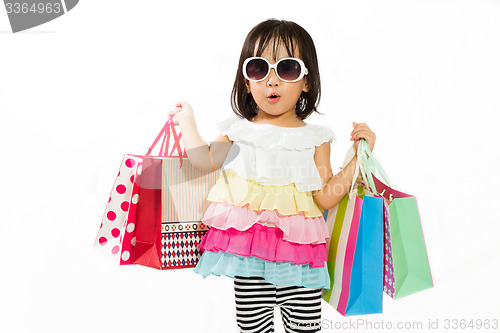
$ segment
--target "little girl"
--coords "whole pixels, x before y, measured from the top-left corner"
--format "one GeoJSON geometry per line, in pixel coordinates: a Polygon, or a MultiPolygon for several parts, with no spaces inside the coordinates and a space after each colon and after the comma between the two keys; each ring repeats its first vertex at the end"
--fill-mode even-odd
{"type": "MultiPolygon", "coordinates": [[[[322,289],[331,287],[326,263],[327,255],[326,242],[329,236],[322,212],[336,205],[348,191],[354,172],[356,155],[339,174],[333,175],[330,164],[330,147],[334,133],[326,126],[309,124],[303,121],[312,113],[316,112],[320,97],[320,79],[315,47],[310,35],[296,23],[271,19],[260,23],[250,31],[243,45],[231,99],[235,115],[217,124],[221,133],[209,147],[198,132],[192,109],[188,103],[181,102],[169,113],[175,125],[180,125],[184,145],[190,161],[200,170],[209,171],[224,167],[217,182],[211,189],[207,198],[211,203],[202,220],[210,228],[201,241],[200,247],[204,252],[194,271],[203,276],[224,274],[234,279],[237,324],[242,332],[274,332],[274,307],[279,305],[285,332],[316,332],[320,330],[322,289]]],[[[362,137],[373,151],[375,135],[366,124],[353,123],[351,136],[355,150],[362,137]]]]}

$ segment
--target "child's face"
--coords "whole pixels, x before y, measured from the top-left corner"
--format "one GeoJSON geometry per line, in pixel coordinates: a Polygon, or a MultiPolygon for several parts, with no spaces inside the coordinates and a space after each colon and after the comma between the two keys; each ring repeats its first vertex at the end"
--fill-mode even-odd
{"type": "MultiPolygon", "coordinates": [[[[257,82],[245,80],[248,89],[259,108],[259,113],[263,112],[269,115],[278,116],[284,114],[286,119],[291,118],[296,118],[295,106],[303,90],[307,92],[308,89],[305,77],[296,82],[285,82],[280,80],[277,76],[274,69],[271,69],[270,73],[264,80],[257,82]]],[[[290,57],[288,53],[281,44],[277,51],[277,59],[272,58],[272,47],[267,47],[264,51],[261,56],[266,59],[272,64],[276,63],[279,59],[290,57]]],[[[299,58],[298,50],[296,49],[292,57],[299,58]]],[[[254,53],[254,57],[257,49],[257,44],[254,53]]]]}

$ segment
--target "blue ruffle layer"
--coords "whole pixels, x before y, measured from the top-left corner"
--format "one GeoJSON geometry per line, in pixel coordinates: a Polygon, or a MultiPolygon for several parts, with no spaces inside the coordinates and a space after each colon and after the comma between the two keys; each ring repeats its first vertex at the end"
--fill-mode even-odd
{"type": "Polygon", "coordinates": [[[309,263],[300,265],[288,262],[271,262],[266,260],[251,256],[246,257],[227,252],[220,251],[218,252],[204,251],[202,256],[194,269],[194,272],[201,275],[205,278],[211,274],[219,276],[222,274],[232,278],[236,275],[249,277],[250,276],[261,276],[268,282],[276,285],[289,286],[302,286],[310,288],[330,288],[330,278],[327,267],[326,261],[324,267],[319,267],[311,268],[309,263]]]}

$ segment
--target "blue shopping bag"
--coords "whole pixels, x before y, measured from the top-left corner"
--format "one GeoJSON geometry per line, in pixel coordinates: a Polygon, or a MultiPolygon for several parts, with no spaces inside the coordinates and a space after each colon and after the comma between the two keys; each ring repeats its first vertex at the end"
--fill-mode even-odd
{"type": "Polygon", "coordinates": [[[344,316],[382,313],[383,303],[383,198],[373,195],[368,186],[368,181],[360,160],[358,159],[351,189],[347,195],[334,207],[328,211],[326,222],[331,235],[328,247],[328,256],[327,265],[331,281],[331,288],[323,290],[322,298],[344,316]],[[357,180],[358,172],[363,178],[363,183],[357,180]]]}
{"type": "Polygon", "coordinates": [[[352,267],[348,301],[345,311],[345,316],[378,313],[382,313],[383,307],[383,203],[382,198],[376,197],[364,196],[358,232],[354,257],[352,267]]]}

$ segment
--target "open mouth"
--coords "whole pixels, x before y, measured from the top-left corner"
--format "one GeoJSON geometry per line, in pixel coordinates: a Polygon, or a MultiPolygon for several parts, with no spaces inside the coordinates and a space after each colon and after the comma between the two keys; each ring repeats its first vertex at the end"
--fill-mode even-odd
{"type": "Polygon", "coordinates": [[[280,97],[279,95],[275,94],[271,94],[268,96],[268,100],[270,103],[274,103],[278,101],[280,97]]]}

